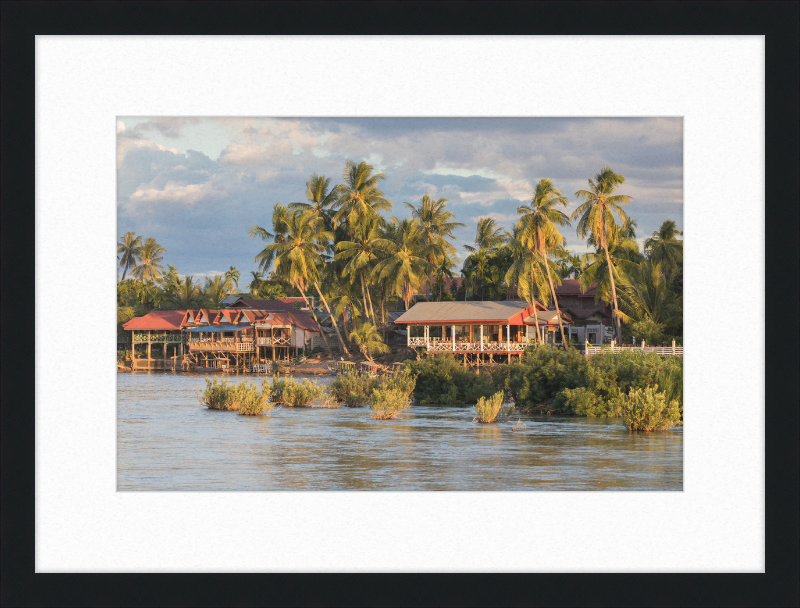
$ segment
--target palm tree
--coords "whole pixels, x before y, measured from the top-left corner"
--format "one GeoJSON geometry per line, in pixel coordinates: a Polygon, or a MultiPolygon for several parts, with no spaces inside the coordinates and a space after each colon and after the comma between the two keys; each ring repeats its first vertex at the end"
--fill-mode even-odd
{"type": "Polygon", "coordinates": [[[651,332],[659,333],[666,324],[674,323],[682,314],[681,299],[668,289],[666,278],[663,272],[661,263],[647,259],[638,264],[627,262],[621,262],[626,271],[621,277],[620,283],[621,291],[621,298],[626,312],[618,311],[619,316],[627,323],[648,327],[651,332]]]}
{"type": "MultiPolygon", "coordinates": [[[[319,322],[313,307],[309,303],[305,291],[309,285],[313,285],[330,314],[328,306],[318,282],[320,269],[324,264],[323,254],[333,234],[324,229],[324,220],[312,211],[296,211],[287,219],[284,239],[268,245],[264,248],[265,258],[273,260],[276,267],[276,273],[286,278],[292,286],[299,290],[307,306],[311,311],[326,345],[328,352],[333,356],[331,348],[319,322]]],[[[334,317],[332,319],[341,347],[345,354],[349,354],[334,317]]]]}
{"type": "Polygon", "coordinates": [[[463,223],[451,221],[456,218],[454,214],[446,210],[446,203],[449,199],[441,198],[432,202],[427,192],[420,200],[419,206],[415,206],[409,203],[404,203],[412,211],[412,218],[418,221],[424,244],[430,245],[426,258],[431,264],[437,267],[437,274],[441,280],[444,275],[444,269],[449,270],[452,265],[449,258],[456,255],[456,248],[446,239],[454,239],[452,231],[459,227],[466,227],[463,223]]]}
{"type": "Polygon", "coordinates": [[[518,213],[522,216],[520,220],[521,239],[528,247],[537,251],[542,258],[556,311],[565,351],[569,349],[565,336],[560,312],[547,257],[547,247],[563,247],[567,242],[558,230],[557,226],[569,226],[568,217],[555,207],[560,206],[567,207],[567,201],[559,189],[555,188],[551,180],[544,178],[539,181],[534,190],[533,197],[529,206],[518,207],[518,213]]]}
{"type": "MultiPolygon", "coordinates": [[[[617,230],[614,213],[618,214],[623,225],[629,218],[620,205],[631,202],[632,197],[625,195],[613,194],[617,187],[624,183],[625,177],[615,173],[608,167],[603,167],[593,180],[588,180],[590,190],[578,190],[574,195],[580,200],[584,201],[572,214],[571,219],[580,218],[577,225],[577,235],[583,239],[590,234],[598,245],[605,253],[608,258],[609,238],[614,239],[617,230]]],[[[610,259],[607,259],[613,306],[615,313],[614,319],[616,324],[618,343],[622,341],[621,327],[617,317],[618,305],[616,292],[610,259]]]]}
{"type": "Polygon", "coordinates": [[[248,286],[250,294],[257,297],[263,281],[263,273],[256,271],[250,271],[252,279],[248,286]]]}
{"type": "Polygon", "coordinates": [[[385,280],[391,292],[402,298],[407,309],[422,278],[432,270],[431,265],[424,257],[425,253],[420,246],[421,231],[416,220],[398,220],[392,217],[393,223],[390,233],[393,239],[380,239],[376,245],[387,257],[375,267],[374,273],[381,280],[385,280]]]}
{"type": "Polygon", "coordinates": [[[225,293],[228,288],[229,281],[223,274],[218,274],[211,277],[206,277],[204,286],[203,293],[211,308],[218,308],[221,304],[221,300],[225,297],[225,293]]]}
{"type": "Polygon", "coordinates": [[[473,253],[479,250],[493,250],[509,240],[509,234],[505,230],[498,226],[495,219],[488,217],[481,217],[478,222],[476,232],[476,237],[474,243],[475,247],[467,245],[463,246],[470,252],[473,253]]]}
{"type": "Polygon", "coordinates": [[[682,263],[683,253],[683,241],[676,238],[684,233],[677,229],[677,225],[674,221],[667,219],[658,230],[653,232],[651,237],[647,239],[644,244],[645,253],[650,260],[661,263],[662,269],[668,280],[677,265],[682,263]]]}
{"type": "MultiPolygon", "coordinates": [[[[605,252],[598,248],[596,252],[584,254],[582,261],[583,271],[579,277],[581,291],[585,293],[594,285],[596,285],[595,302],[602,301],[611,305],[612,296],[610,279],[612,275],[616,283],[624,272],[621,266],[621,262],[639,263],[643,258],[639,251],[638,245],[634,239],[627,238],[611,242],[607,257],[605,252]],[[611,273],[609,273],[609,261],[611,265],[611,273]]],[[[594,244],[590,237],[589,244],[594,244]]]]}
{"type": "Polygon", "coordinates": [[[537,297],[543,302],[547,301],[548,285],[542,267],[542,262],[540,254],[520,238],[522,230],[515,230],[514,238],[509,243],[512,255],[512,264],[504,277],[508,286],[517,284],[518,294],[534,307],[534,323],[536,327],[536,337],[538,342],[542,343],[537,314],[537,297]]]}
{"type": "Polygon", "coordinates": [[[141,254],[142,240],[142,236],[137,236],[132,232],[126,232],[123,236],[117,247],[117,254],[121,256],[119,266],[123,268],[123,273],[121,281],[124,281],[128,269],[136,265],[138,258],[141,254]]]}
{"type": "MultiPolygon", "coordinates": [[[[279,203],[275,203],[273,207],[272,221],[274,233],[270,232],[261,226],[255,225],[250,228],[248,235],[250,238],[257,237],[265,241],[271,240],[275,243],[280,243],[285,241],[289,223],[292,214],[287,207],[279,203]]],[[[276,254],[274,249],[270,249],[269,246],[265,246],[260,253],[255,256],[254,261],[258,262],[258,270],[265,272],[272,266],[276,254]]]]}
{"type": "Polygon", "coordinates": [[[132,276],[144,283],[158,280],[162,275],[164,270],[161,264],[163,258],[163,254],[167,252],[163,247],[156,242],[154,238],[148,238],[142,247],[138,257],[138,265],[133,268],[132,276]]]}
{"type": "Polygon", "coordinates": [[[389,352],[390,348],[382,341],[379,334],[376,329],[372,324],[365,322],[350,334],[349,338],[356,343],[364,356],[371,362],[373,361],[371,354],[376,353],[389,352]]]}
{"type": "Polygon", "coordinates": [[[332,220],[332,207],[336,204],[338,191],[336,189],[330,190],[330,185],[331,179],[314,173],[306,184],[306,197],[309,203],[291,203],[287,206],[294,211],[311,211],[323,218],[327,230],[333,229],[332,220]]]}
{"type": "Polygon", "coordinates": [[[335,289],[337,293],[331,299],[331,306],[333,306],[337,316],[342,317],[343,326],[346,334],[348,333],[347,319],[348,315],[352,321],[354,330],[356,327],[356,320],[362,316],[358,306],[358,299],[354,298],[349,285],[344,284],[339,284],[335,289]]]}
{"type": "MultiPolygon", "coordinates": [[[[370,277],[373,269],[382,252],[381,243],[385,240],[382,235],[380,217],[364,217],[355,228],[352,241],[340,241],[335,248],[340,252],[333,256],[335,260],[348,260],[342,271],[343,276],[359,276],[365,312],[369,310],[371,313],[373,324],[377,326],[372,308],[368,287],[369,280],[365,288],[365,276],[370,277]]],[[[383,243],[384,248],[388,243],[383,243]]]]}
{"type": "Polygon", "coordinates": [[[343,175],[343,184],[334,189],[336,194],[335,206],[339,208],[333,218],[334,226],[346,222],[349,226],[348,231],[351,235],[359,219],[368,216],[376,215],[378,211],[389,211],[394,204],[385,197],[383,191],[378,188],[378,184],[387,178],[382,172],[373,175],[374,167],[364,161],[357,164],[351,160],[347,160],[343,175]]]}
{"type": "Polygon", "coordinates": [[[241,275],[240,271],[233,266],[231,266],[229,270],[225,274],[226,279],[229,284],[230,291],[229,294],[232,295],[234,290],[234,283],[237,290],[238,288],[238,281],[241,275]]]}
{"type": "Polygon", "coordinates": [[[180,309],[191,309],[199,306],[199,299],[200,291],[199,287],[193,280],[193,276],[185,276],[183,281],[176,284],[176,290],[173,296],[173,304],[180,309]]]}

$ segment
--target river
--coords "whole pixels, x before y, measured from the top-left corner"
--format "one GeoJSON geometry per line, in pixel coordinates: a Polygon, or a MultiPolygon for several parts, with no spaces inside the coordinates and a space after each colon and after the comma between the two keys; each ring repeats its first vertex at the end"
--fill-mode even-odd
{"type": "MultiPolygon", "coordinates": [[[[683,427],[662,432],[629,433],[618,419],[575,418],[519,415],[491,424],[474,423],[472,407],[414,406],[392,421],[371,420],[369,408],[283,408],[266,416],[251,417],[203,408],[195,398],[195,389],[205,385],[202,375],[168,372],[117,373],[117,486],[119,490],[624,490],[683,490],[683,427]],[[511,427],[520,418],[526,429],[515,433],[511,427]]],[[[320,383],[329,384],[333,378],[317,378],[320,383]]]]}

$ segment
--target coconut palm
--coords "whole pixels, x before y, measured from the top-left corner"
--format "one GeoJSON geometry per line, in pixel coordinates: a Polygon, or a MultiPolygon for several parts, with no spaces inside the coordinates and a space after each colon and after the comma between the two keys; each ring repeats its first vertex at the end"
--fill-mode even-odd
{"type": "Polygon", "coordinates": [[[368,216],[377,215],[378,211],[388,211],[394,204],[384,196],[384,192],[378,188],[378,184],[387,178],[383,173],[373,174],[374,167],[364,161],[356,164],[353,160],[347,160],[343,175],[344,183],[335,189],[336,199],[335,205],[338,209],[333,218],[334,226],[346,222],[349,227],[348,231],[351,235],[359,219],[368,216]]]}
{"type": "Polygon", "coordinates": [[[602,250],[598,248],[596,252],[584,254],[582,261],[583,270],[579,278],[581,290],[585,293],[594,285],[596,285],[595,301],[602,301],[611,305],[612,295],[610,277],[614,276],[615,284],[624,270],[620,267],[620,262],[628,262],[637,265],[643,258],[639,251],[638,244],[632,239],[625,238],[611,243],[609,247],[608,255],[602,250]],[[609,273],[609,261],[611,265],[611,273],[609,273]]]}
{"type": "MultiPolygon", "coordinates": [[[[274,232],[270,232],[261,226],[255,225],[250,228],[248,236],[252,238],[257,237],[265,241],[271,240],[275,243],[279,243],[285,241],[292,212],[285,206],[279,203],[275,203],[273,207],[272,222],[274,232]]],[[[272,266],[276,253],[274,249],[270,249],[269,246],[265,246],[260,253],[255,256],[254,261],[258,262],[258,270],[265,272],[272,266]]]]}
{"type": "MultiPolygon", "coordinates": [[[[534,190],[532,199],[528,206],[522,206],[517,209],[520,216],[521,241],[530,248],[537,251],[542,258],[556,311],[563,343],[565,350],[569,349],[567,341],[565,337],[562,320],[548,260],[548,247],[563,247],[567,242],[558,230],[557,226],[569,226],[568,217],[556,207],[560,206],[567,207],[567,201],[559,189],[555,188],[551,180],[544,178],[539,181],[534,190]]],[[[560,278],[557,274],[557,279],[560,285],[560,278]]]]}
{"type": "Polygon", "coordinates": [[[218,308],[221,304],[222,299],[224,299],[228,287],[229,281],[223,274],[218,274],[211,277],[206,277],[203,289],[203,295],[204,295],[208,305],[213,308],[218,308]]]}
{"type": "Polygon", "coordinates": [[[389,232],[393,239],[383,239],[375,244],[387,257],[376,265],[374,272],[376,277],[380,280],[385,280],[390,291],[402,298],[407,309],[414,296],[415,290],[419,288],[422,277],[426,276],[432,271],[432,266],[425,258],[425,252],[420,245],[421,232],[416,220],[398,220],[392,217],[392,224],[389,232]]]}
{"type": "Polygon", "coordinates": [[[335,260],[348,261],[342,270],[342,275],[353,277],[359,276],[365,312],[370,310],[373,324],[377,326],[368,289],[369,279],[376,264],[382,256],[382,252],[390,243],[383,238],[380,218],[376,216],[362,218],[355,227],[352,240],[339,242],[336,246],[338,253],[334,256],[335,260]]]}
{"type": "Polygon", "coordinates": [[[651,332],[659,333],[664,326],[678,321],[682,314],[681,299],[668,289],[667,281],[662,269],[661,263],[648,259],[636,264],[625,261],[620,263],[626,270],[620,277],[620,293],[624,310],[616,313],[627,323],[649,328],[651,332]]]}
{"type": "Polygon", "coordinates": [[[258,271],[251,271],[252,280],[248,285],[248,289],[250,294],[257,297],[261,288],[263,280],[263,274],[258,271]]]}
{"type": "Polygon", "coordinates": [[[446,203],[449,199],[441,198],[433,202],[427,193],[421,198],[418,207],[408,203],[404,204],[411,210],[412,218],[418,221],[424,243],[430,244],[426,257],[428,261],[437,268],[436,273],[440,280],[444,278],[444,267],[448,270],[453,266],[449,258],[456,255],[456,248],[446,239],[454,239],[452,231],[459,227],[466,227],[463,223],[452,221],[455,217],[453,213],[446,210],[446,203]]]}
{"type": "Polygon", "coordinates": [[[161,262],[163,261],[163,254],[167,252],[163,247],[156,242],[154,238],[148,238],[142,247],[138,257],[138,265],[133,268],[132,272],[132,276],[143,283],[159,280],[164,272],[161,262]]]}
{"type": "Polygon", "coordinates": [[[123,236],[117,247],[117,253],[121,256],[119,262],[119,266],[123,268],[123,273],[121,281],[124,281],[128,269],[135,266],[141,252],[142,242],[142,236],[137,236],[132,232],[126,232],[123,236]]]}
{"type": "Polygon", "coordinates": [[[475,247],[467,245],[463,247],[472,253],[482,250],[493,250],[509,240],[510,236],[505,230],[499,227],[495,219],[488,217],[481,217],[478,221],[476,232],[476,237],[474,243],[475,247]]]}
{"type": "Polygon", "coordinates": [[[537,311],[537,297],[541,302],[546,302],[549,288],[545,275],[542,269],[542,260],[540,255],[536,250],[529,247],[529,242],[521,240],[521,230],[515,229],[513,237],[508,246],[512,255],[512,263],[505,276],[505,280],[508,286],[517,285],[518,295],[534,306],[534,323],[536,327],[536,338],[538,342],[542,342],[541,334],[539,330],[537,311]]]}
{"type": "Polygon", "coordinates": [[[331,298],[330,304],[334,309],[337,316],[342,318],[343,325],[345,333],[348,334],[347,322],[348,316],[352,321],[354,330],[357,325],[357,319],[361,318],[362,314],[358,307],[359,303],[357,298],[353,296],[350,289],[350,285],[340,284],[334,290],[334,294],[331,298]]]}
{"type": "Polygon", "coordinates": [[[676,238],[684,233],[677,229],[677,225],[674,221],[667,219],[658,230],[653,232],[651,237],[647,239],[644,244],[645,253],[650,260],[660,263],[668,280],[674,270],[683,261],[683,241],[676,238]]]}
{"type": "Polygon", "coordinates": [[[241,275],[240,271],[233,266],[231,266],[229,270],[225,273],[226,280],[229,282],[230,295],[232,295],[234,290],[234,285],[237,290],[238,288],[238,280],[240,279],[241,275]]]}
{"type": "MultiPolygon", "coordinates": [[[[276,274],[288,280],[291,285],[299,290],[307,306],[311,311],[326,345],[328,352],[332,355],[332,351],[314,310],[310,305],[305,292],[309,285],[313,285],[330,315],[330,309],[319,285],[320,271],[324,262],[323,255],[333,234],[325,229],[323,219],[312,211],[295,211],[286,220],[286,229],[283,240],[274,242],[264,248],[265,258],[272,259],[276,267],[276,274]]],[[[332,316],[333,325],[344,353],[349,355],[337,323],[332,316]]]]}
{"type": "MultiPolygon", "coordinates": [[[[572,213],[571,220],[579,218],[577,226],[577,235],[582,238],[586,238],[588,234],[593,237],[599,248],[605,252],[608,259],[609,239],[614,240],[617,230],[614,212],[618,215],[623,225],[629,218],[621,206],[633,200],[629,195],[613,194],[617,187],[624,183],[625,177],[615,173],[608,167],[603,167],[593,180],[588,180],[589,190],[578,190],[575,194],[576,198],[584,202],[572,213]]],[[[614,310],[618,311],[618,303],[611,262],[607,260],[613,306],[614,310]]],[[[622,341],[621,328],[616,313],[614,319],[616,326],[618,342],[622,341]]]]}
{"type": "Polygon", "coordinates": [[[336,204],[338,191],[335,189],[331,190],[330,185],[331,179],[314,173],[306,184],[306,197],[309,202],[293,203],[288,204],[288,208],[293,211],[311,211],[323,218],[327,231],[333,228],[332,224],[333,208],[336,204]]]}
{"type": "Polygon", "coordinates": [[[173,295],[173,304],[180,309],[190,309],[200,307],[200,290],[199,285],[194,282],[193,276],[185,276],[183,280],[176,285],[176,289],[173,295]]]}
{"type": "Polygon", "coordinates": [[[372,324],[365,322],[352,331],[349,337],[353,341],[358,345],[359,349],[366,358],[371,362],[373,361],[372,354],[389,352],[390,348],[381,339],[380,335],[377,330],[372,324]]]}

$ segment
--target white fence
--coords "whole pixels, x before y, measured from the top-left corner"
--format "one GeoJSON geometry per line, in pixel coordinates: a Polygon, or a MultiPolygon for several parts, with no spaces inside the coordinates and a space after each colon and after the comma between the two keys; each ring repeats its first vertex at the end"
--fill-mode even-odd
{"type": "Polygon", "coordinates": [[[615,353],[624,352],[656,353],[661,356],[683,356],[683,346],[676,345],[674,341],[671,346],[647,346],[643,341],[641,346],[616,346],[613,341],[611,345],[599,346],[593,346],[586,343],[584,353],[587,357],[598,353],[605,352],[615,353]]]}

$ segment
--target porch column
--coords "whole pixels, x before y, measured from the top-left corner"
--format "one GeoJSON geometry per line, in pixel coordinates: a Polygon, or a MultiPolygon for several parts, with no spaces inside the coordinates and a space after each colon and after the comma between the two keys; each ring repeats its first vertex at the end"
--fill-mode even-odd
{"type": "Polygon", "coordinates": [[[406,325],[407,329],[407,347],[410,347],[410,332],[412,326],[413,328],[413,325],[409,324],[406,325]]]}
{"type": "Polygon", "coordinates": [[[444,342],[446,338],[446,329],[445,331],[446,326],[442,324],[441,329],[442,333],[441,337],[441,341],[444,342]]]}
{"type": "Polygon", "coordinates": [[[151,359],[151,341],[150,343],[151,330],[148,330],[148,341],[147,345],[148,361],[151,359]]]}
{"type": "Polygon", "coordinates": [[[452,348],[454,352],[455,350],[455,328],[454,324],[451,328],[452,348]]]}
{"type": "Polygon", "coordinates": [[[507,347],[510,352],[510,324],[508,324],[507,327],[507,347]]]}
{"type": "Polygon", "coordinates": [[[484,350],[483,333],[483,326],[481,323],[480,328],[480,350],[482,351],[484,350]]]}

